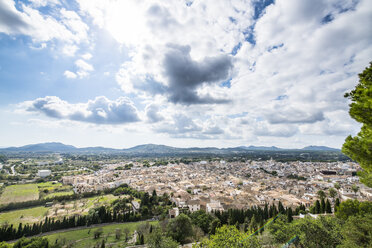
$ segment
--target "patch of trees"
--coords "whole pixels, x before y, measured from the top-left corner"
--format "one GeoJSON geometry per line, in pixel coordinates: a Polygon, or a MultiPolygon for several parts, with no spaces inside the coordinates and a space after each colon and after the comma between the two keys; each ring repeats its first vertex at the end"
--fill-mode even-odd
{"type": "Polygon", "coordinates": [[[287,178],[290,179],[301,180],[306,181],[306,178],[302,176],[295,175],[291,174],[292,175],[288,175],[287,178]]]}
{"type": "Polygon", "coordinates": [[[277,171],[267,171],[266,169],[262,168],[259,169],[262,170],[264,172],[273,176],[277,176],[277,171]]]}
{"type": "Polygon", "coordinates": [[[359,81],[354,90],[345,94],[345,97],[350,99],[351,101],[349,113],[352,118],[362,124],[361,130],[357,135],[353,137],[350,134],[346,139],[341,151],[359,163],[362,169],[358,174],[361,182],[367,186],[372,188],[372,111],[372,106],[371,102],[372,96],[372,61],[370,64],[363,72],[359,74],[359,81]]]}
{"type": "Polygon", "coordinates": [[[4,155],[0,154],[0,163],[5,163],[7,161],[7,157],[4,155]]]}
{"type": "Polygon", "coordinates": [[[236,224],[228,224],[217,228],[215,234],[195,246],[196,248],[223,247],[235,248],[248,247],[256,248],[265,247],[281,247],[285,244],[290,243],[296,247],[318,247],[327,248],[372,247],[372,202],[360,202],[356,200],[348,200],[338,204],[336,208],[336,216],[318,216],[318,218],[314,218],[307,216],[302,219],[290,220],[284,214],[280,215],[267,225],[263,233],[252,230],[245,230],[240,226],[236,224]]]}

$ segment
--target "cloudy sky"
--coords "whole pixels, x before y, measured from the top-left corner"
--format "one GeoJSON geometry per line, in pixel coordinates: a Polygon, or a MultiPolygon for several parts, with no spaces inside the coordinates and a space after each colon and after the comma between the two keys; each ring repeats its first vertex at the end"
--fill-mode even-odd
{"type": "Polygon", "coordinates": [[[122,148],[147,143],[163,144],[181,147],[196,146],[212,146],[223,147],[243,145],[272,145],[288,148],[299,148],[309,145],[324,145],[340,148],[347,134],[356,134],[360,126],[348,116],[348,100],[342,96],[356,85],[359,73],[372,61],[372,3],[368,0],[193,0],[146,1],[142,0],[0,0],[0,147],[55,141],[79,146],[101,146],[122,148]]]}

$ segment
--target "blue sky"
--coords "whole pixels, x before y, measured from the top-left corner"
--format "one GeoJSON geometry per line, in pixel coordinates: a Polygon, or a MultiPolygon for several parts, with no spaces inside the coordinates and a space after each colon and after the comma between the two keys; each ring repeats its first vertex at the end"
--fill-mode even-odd
{"type": "Polygon", "coordinates": [[[358,80],[357,76],[368,64],[372,56],[372,28],[364,24],[372,22],[372,3],[366,0],[298,1],[294,0],[266,1],[251,0],[211,1],[175,1],[34,0],[24,1],[2,0],[0,7],[0,146],[14,146],[51,141],[57,141],[78,146],[128,147],[145,143],[167,144],[180,147],[195,146],[217,146],[262,145],[295,148],[310,145],[325,145],[339,148],[347,135],[356,133],[361,126],[348,116],[348,101],[342,95],[353,88],[358,80]]]}

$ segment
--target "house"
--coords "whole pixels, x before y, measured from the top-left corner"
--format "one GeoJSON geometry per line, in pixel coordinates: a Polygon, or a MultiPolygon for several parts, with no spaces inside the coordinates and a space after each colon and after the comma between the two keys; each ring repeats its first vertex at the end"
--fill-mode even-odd
{"type": "Polygon", "coordinates": [[[220,202],[218,201],[214,201],[206,204],[206,209],[208,213],[211,213],[213,211],[224,211],[224,209],[220,202]]]}
{"type": "Polygon", "coordinates": [[[180,211],[179,213],[179,208],[173,208],[169,210],[169,217],[171,218],[175,218],[179,215],[180,211]]]}
{"type": "Polygon", "coordinates": [[[38,170],[38,176],[42,177],[46,177],[51,175],[51,170],[38,170]]]}
{"type": "Polygon", "coordinates": [[[200,201],[198,200],[190,200],[186,202],[186,204],[188,207],[190,212],[194,212],[200,210],[201,208],[200,201]]]}
{"type": "Polygon", "coordinates": [[[140,203],[136,201],[132,201],[131,203],[133,211],[136,212],[138,212],[140,208],[140,203]]]}

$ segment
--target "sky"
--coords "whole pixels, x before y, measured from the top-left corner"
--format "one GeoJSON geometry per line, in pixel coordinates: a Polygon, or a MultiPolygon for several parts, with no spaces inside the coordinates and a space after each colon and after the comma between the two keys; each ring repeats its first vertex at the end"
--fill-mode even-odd
{"type": "Polygon", "coordinates": [[[300,148],[310,145],[321,145],[340,148],[348,134],[356,135],[361,125],[349,117],[348,112],[350,101],[342,96],[358,84],[358,74],[368,66],[372,56],[372,0],[220,0],[169,0],[165,1],[139,0],[0,0],[0,147],[16,146],[45,142],[61,142],[79,147],[98,146],[125,148],[147,143],[162,144],[179,147],[229,147],[245,145],[272,146],[287,148],[300,148]]]}

